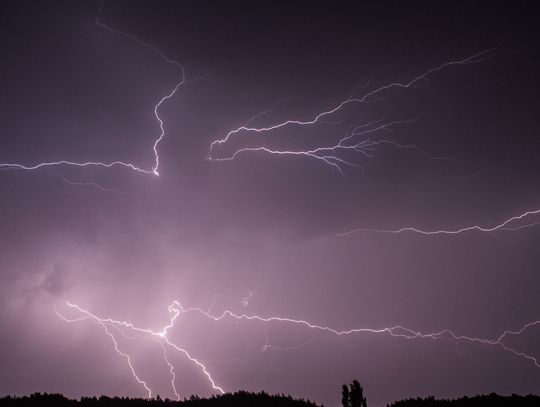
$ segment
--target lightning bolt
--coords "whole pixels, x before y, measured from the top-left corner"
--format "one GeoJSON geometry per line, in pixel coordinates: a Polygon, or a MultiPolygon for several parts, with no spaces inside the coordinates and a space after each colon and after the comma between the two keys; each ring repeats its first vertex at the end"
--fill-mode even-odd
{"type": "Polygon", "coordinates": [[[369,127],[375,122],[355,126],[352,131],[347,133],[337,144],[326,147],[320,147],[313,149],[303,151],[281,150],[276,150],[265,147],[260,147],[242,148],[234,152],[232,156],[225,158],[216,159],[216,161],[229,161],[235,159],[239,154],[250,151],[252,152],[259,151],[271,154],[309,157],[321,161],[325,164],[338,171],[341,175],[345,175],[344,170],[345,167],[352,167],[361,168],[359,165],[341,157],[336,153],[350,151],[359,153],[365,157],[372,158],[372,153],[379,145],[391,145],[397,148],[405,150],[415,150],[430,158],[437,159],[440,157],[433,157],[416,146],[410,145],[403,145],[386,139],[372,140],[368,138],[350,144],[347,142],[356,136],[365,135],[382,131],[391,131],[392,127],[409,122],[411,121],[396,121],[382,124],[374,127],[369,127]]]}
{"type": "Polygon", "coordinates": [[[132,375],[138,383],[142,385],[147,393],[147,397],[150,398],[152,397],[152,392],[145,381],[140,378],[137,374],[133,366],[130,356],[126,353],[122,352],[119,348],[118,343],[115,336],[110,332],[109,325],[97,318],[95,318],[88,313],[86,314],[89,315],[84,317],[73,319],[69,319],[65,317],[59,312],[55,309],[56,314],[66,322],[76,322],[81,321],[86,319],[90,319],[101,327],[107,335],[113,342],[115,352],[122,356],[126,360],[132,375]]]}
{"type": "Polygon", "coordinates": [[[512,224],[532,216],[540,214],[540,209],[534,209],[509,218],[500,223],[493,226],[483,227],[485,226],[474,225],[456,229],[425,230],[413,227],[404,227],[397,229],[382,229],[360,228],[337,234],[338,237],[344,237],[364,232],[395,234],[405,233],[408,232],[431,236],[436,235],[456,235],[468,232],[479,232],[486,233],[495,232],[500,230],[507,231],[516,231],[537,226],[540,222],[533,222],[521,225],[512,226],[512,224]]]}
{"type": "MultiPolygon", "coordinates": [[[[496,339],[487,339],[456,334],[452,330],[446,329],[437,332],[429,333],[425,333],[398,325],[378,329],[372,328],[354,328],[346,330],[337,330],[328,326],[316,324],[302,319],[296,319],[277,316],[265,317],[258,315],[238,314],[226,309],[220,314],[212,314],[198,307],[194,307],[184,308],[178,301],[174,301],[170,307],[177,310],[182,313],[188,313],[192,312],[197,313],[216,322],[229,318],[237,320],[256,321],[267,323],[275,322],[302,326],[311,329],[326,332],[337,336],[341,336],[361,333],[380,334],[386,334],[394,337],[406,339],[438,339],[449,338],[459,341],[465,341],[497,346],[515,355],[526,359],[532,362],[536,367],[540,367],[540,362],[533,356],[517,350],[506,345],[502,340],[509,335],[521,335],[528,329],[535,326],[540,325],[540,319],[526,324],[518,330],[514,331],[505,331],[496,339]]],[[[267,343],[264,347],[270,347],[267,343]]]]}
{"type": "Polygon", "coordinates": [[[268,339],[267,325],[275,323],[296,326],[336,336],[344,336],[362,334],[388,335],[392,337],[408,340],[430,340],[448,339],[458,342],[477,343],[497,347],[529,362],[540,368],[540,361],[534,356],[511,347],[504,342],[506,337],[522,335],[529,329],[540,325],[540,320],[525,323],[519,330],[506,330],[498,338],[493,339],[461,335],[447,329],[434,332],[422,332],[399,325],[381,328],[369,328],[365,327],[340,330],[324,325],[318,324],[305,320],[279,316],[271,316],[267,317],[254,314],[236,313],[230,310],[225,310],[221,313],[215,314],[198,307],[183,307],[179,301],[175,300],[169,305],[168,310],[171,316],[167,325],[160,331],[140,328],[129,322],[99,317],[87,310],[68,301],[64,302],[68,307],[82,315],[81,317],[69,319],[55,309],[57,315],[65,321],[70,323],[90,320],[102,328],[113,342],[114,350],[126,360],[130,371],[134,379],[144,387],[148,397],[152,396],[152,391],[147,384],[136,372],[129,355],[121,350],[116,338],[111,331],[111,327],[121,332],[125,329],[133,332],[137,335],[150,338],[156,341],[162,346],[163,358],[169,368],[172,389],[178,399],[180,398],[175,386],[175,377],[174,367],[167,357],[167,350],[171,349],[184,355],[205,375],[212,389],[217,392],[224,393],[223,389],[217,385],[204,364],[192,356],[188,351],[171,341],[167,335],[169,330],[175,326],[175,322],[183,314],[194,313],[214,322],[219,322],[229,320],[264,323],[266,342],[262,348],[263,352],[272,348],[276,350],[292,350],[296,347],[281,348],[270,345],[268,339]]]}
{"type": "Polygon", "coordinates": [[[274,155],[305,157],[317,160],[337,170],[343,175],[344,168],[360,166],[342,157],[344,152],[355,152],[367,157],[376,146],[383,144],[391,144],[398,148],[418,150],[425,155],[429,155],[416,147],[403,145],[386,140],[380,140],[362,139],[358,142],[358,137],[364,137],[368,134],[388,130],[393,126],[404,122],[390,122],[383,124],[373,122],[354,127],[352,132],[346,134],[336,143],[305,150],[288,150],[274,149],[264,146],[239,148],[227,156],[217,157],[214,150],[219,146],[228,143],[234,136],[242,134],[257,134],[266,133],[291,126],[311,126],[317,124],[351,104],[362,104],[374,102],[385,92],[392,89],[406,89],[425,84],[430,76],[437,72],[453,66],[476,64],[492,58],[502,52],[495,48],[491,48],[463,59],[446,62],[425,71],[408,82],[392,82],[368,92],[358,98],[352,95],[335,106],[317,114],[312,119],[306,120],[291,119],[265,127],[254,127],[249,125],[252,121],[228,132],[225,137],[213,141],[210,145],[208,156],[209,161],[231,161],[241,154],[251,152],[261,152],[274,155]]]}
{"type": "Polygon", "coordinates": [[[174,343],[170,341],[167,335],[169,329],[173,328],[175,320],[181,315],[180,310],[172,305],[167,309],[171,314],[168,324],[164,326],[161,331],[156,331],[140,328],[129,322],[116,320],[109,318],[102,318],[79,306],[68,301],[64,303],[70,308],[83,315],[80,317],[72,319],[65,317],[62,313],[55,309],[56,314],[65,321],[70,323],[90,320],[101,327],[111,339],[113,343],[115,352],[126,359],[130,371],[134,379],[144,387],[148,398],[152,397],[152,391],[144,380],[138,375],[128,354],[120,350],[117,339],[111,332],[111,327],[119,330],[126,329],[133,332],[137,335],[155,340],[161,345],[163,358],[169,369],[171,380],[171,387],[178,400],[180,398],[175,385],[176,378],[174,368],[168,357],[167,349],[170,348],[186,357],[191,363],[201,371],[208,381],[212,389],[222,394],[224,393],[223,387],[218,386],[204,364],[193,356],[186,350],[174,343]]]}
{"type": "Polygon", "coordinates": [[[136,42],[142,46],[149,49],[160,57],[169,64],[174,66],[179,70],[180,78],[167,94],[160,98],[153,108],[154,117],[158,124],[160,131],[153,143],[152,147],[154,158],[154,165],[149,169],[141,168],[134,164],[129,162],[118,161],[106,162],[95,161],[79,162],[68,160],[49,161],[30,165],[17,163],[0,163],[0,169],[13,169],[31,171],[49,167],[62,166],[87,167],[98,167],[109,168],[118,166],[127,168],[134,171],[145,174],[152,174],[158,176],[159,172],[160,159],[158,151],[158,146],[165,136],[164,120],[160,117],[159,112],[161,106],[175,95],[181,85],[186,82],[184,67],[178,62],[168,57],[164,53],[154,46],[128,33],[113,28],[100,21],[105,1],[100,2],[94,25],[112,33],[136,42]]]}

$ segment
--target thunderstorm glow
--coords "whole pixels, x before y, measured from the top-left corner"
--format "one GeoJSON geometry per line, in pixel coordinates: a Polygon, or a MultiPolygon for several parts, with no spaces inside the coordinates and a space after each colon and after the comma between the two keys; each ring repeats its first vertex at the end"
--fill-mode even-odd
{"type": "Polygon", "coordinates": [[[184,398],[194,394],[203,397],[238,391],[286,392],[328,406],[338,405],[341,382],[358,377],[374,405],[390,405],[393,398],[428,391],[451,398],[470,391],[538,392],[540,373],[540,325],[536,245],[540,228],[540,204],[534,187],[540,166],[537,157],[538,54],[526,23],[539,24],[516,11],[448,6],[445,14],[425,5],[387,6],[287,2],[286,8],[272,2],[253,5],[191,2],[106,2],[102,0],[52,6],[33,0],[35,8],[6,1],[3,114],[5,154],[0,165],[4,179],[0,268],[2,355],[8,368],[0,378],[0,393],[64,392],[72,397],[100,395],[184,398]],[[191,89],[191,72],[216,72],[191,89]],[[378,79],[353,87],[366,73],[378,79]],[[121,186],[114,185],[122,174],[127,176],[121,186]]]}

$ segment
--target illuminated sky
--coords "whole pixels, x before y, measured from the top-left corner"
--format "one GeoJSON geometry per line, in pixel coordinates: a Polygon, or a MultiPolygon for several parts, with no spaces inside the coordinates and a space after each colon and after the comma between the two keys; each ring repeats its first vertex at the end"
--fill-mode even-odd
{"type": "Polygon", "coordinates": [[[1,4],[0,199],[0,395],[59,391],[69,396],[110,394],[144,397],[149,393],[171,398],[243,389],[287,393],[333,406],[340,402],[340,386],[356,377],[364,385],[370,405],[378,406],[399,398],[431,395],[446,397],[489,392],[540,393],[540,261],[539,120],[540,65],[538,7],[532,2],[377,3],[288,2],[105,1],[87,1],[21,1],[1,4]]]}

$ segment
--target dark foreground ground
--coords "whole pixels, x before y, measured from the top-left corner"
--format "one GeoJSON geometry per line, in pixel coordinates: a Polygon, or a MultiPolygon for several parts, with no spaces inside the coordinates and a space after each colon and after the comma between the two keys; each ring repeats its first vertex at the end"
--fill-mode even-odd
{"type": "MultiPolygon", "coordinates": [[[[17,397],[6,396],[0,399],[0,406],[55,406],[78,407],[132,406],[159,407],[171,406],[178,407],[322,407],[311,401],[302,399],[294,399],[290,396],[280,395],[270,395],[264,392],[258,393],[242,392],[222,395],[204,399],[193,396],[182,401],[163,400],[159,398],[155,399],[137,399],[102,396],[98,398],[94,397],[84,397],[79,400],[69,399],[60,394],[44,394],[36,393],[29,396],[17,397]]],[[[540,407],[540,396],[531,395],[525,396],[514,395],[510,396],[501,396],[493,394],[448,400],[444,399],[436,399],[432,397],[402,400],[391,403],[388,407],[497,407],[501,406],[508,407],[540,407]]]]}

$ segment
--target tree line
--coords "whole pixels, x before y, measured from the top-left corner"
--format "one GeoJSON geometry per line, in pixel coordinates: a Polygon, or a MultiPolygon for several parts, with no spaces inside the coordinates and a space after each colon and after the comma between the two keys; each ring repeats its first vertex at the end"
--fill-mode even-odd
{"type": "MultiPolygon", "coordinates": [[[[69,399],[61,394],[35,393],[29,396],[7,396],[0,398],[0,407],[34,407],[38,406],[71,407],[226,407],[325,407],[307,399],[296,399],[289,395],[280,394],[272,395],[265,392],[256,393],[243,391],[229,393],[208,398],[201,398],[194,395],[179,402],[158,397],[150,399],[102,396],[98,397],[83,397],[79,400],[69,399]]],[[[540,407],[540,396],[532,395],[522,396],[518,395],[502,396],[492,393],[488,395],[480,395],[455,399],[437,399],[433,397],[409,399],[391,402],[387,407],[540,407]]],[[[342,396],[341,401],[342,407],[367,407],[367,400],[362,387],[356,379],[351,384],[342,386],[342,396]]]]}

